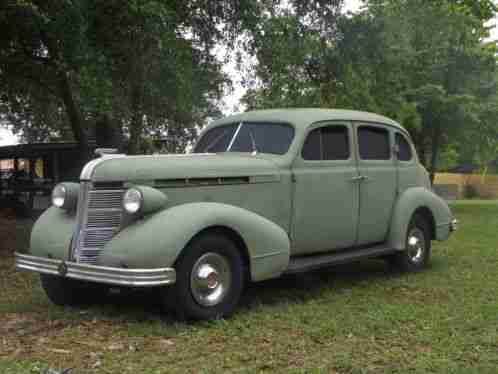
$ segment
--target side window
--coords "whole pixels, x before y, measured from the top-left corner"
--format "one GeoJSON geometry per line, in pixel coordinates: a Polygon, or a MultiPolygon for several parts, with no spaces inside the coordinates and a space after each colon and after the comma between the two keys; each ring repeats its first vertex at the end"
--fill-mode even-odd
{"type": "Polygon", "coordinates": [[[322,160],[321,153],[321,129],[319,128],[311,131],[308,135],[303,146],[302,153],[302,158],[305,160],[322,160]]]}
{"type": "Polygon", "coordinates": [[[345,160],[349,159],[350,154],[349,145],[349,140],[348,131],[347,127],[343,126],[329,126],[321,128],[322,136],[323,158],[325,160],[345,160]]]}
{"type": "Polygon", "coordinates": [[[403,161],[410,161],[412,158],[412,150],[410,144],[406,138],[402,134],[398,133],[396,133],[395,138],[399,151],[398,156],[398,160],[403,161]]]}
{"type": "Polygon", "coordinates": [[[304,160],[346,160],[350,158],[349,139],[348,128],[344,126],[335,125],[318,128],[310,132],[304,144],[302,152],[302,156],[304,160]]]}
{"type": "Polygon", "coordinates": [[[360,126],[358,129],[358,142],[360,158],[363,160],[389,160],[391,157],[389,137],[389,134],[388,130],[382,128],[370,126],[360,126]]]}

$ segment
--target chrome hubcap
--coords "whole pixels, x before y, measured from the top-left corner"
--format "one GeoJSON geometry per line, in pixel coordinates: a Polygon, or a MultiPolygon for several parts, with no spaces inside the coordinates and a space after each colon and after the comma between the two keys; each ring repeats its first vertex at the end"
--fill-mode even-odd
{"type": "Polygon", "coordinates": [[[424,232],[418,228],[413,228],[410,232],[408,236],[407,250],[410,260],[415,263],[419,263],[423,261],[425,253],[425,239],[424,232]]]}
{"type": "Polygon", "coordinates": [[[224,298],[229,291],[231,280],[231,270],[227,259],[223,256],[216,253],[209,252],[200,257],[196,262],[193,267],[190,278],[191,292],[196,302],[203,306],[213,306],[219,304],[224,298]]]}

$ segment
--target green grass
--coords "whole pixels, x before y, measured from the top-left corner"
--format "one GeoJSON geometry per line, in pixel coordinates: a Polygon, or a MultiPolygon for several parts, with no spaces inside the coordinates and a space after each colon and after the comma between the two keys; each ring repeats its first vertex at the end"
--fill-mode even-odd
{"type": "Polygon", "coordinates": [[[218,372],[373,373],[498,373],[498,202],[471,201],[454,203],[452,208],[460,223],[459,231],[446,242],[434,243],[432,265],[427,271],[416,274],[398,274],[391,272],[382,261],[369,261],[338,267],[325,271],[251,285],[236,315],[229,320],[206,323],[184,324],[160,313],[154,294],[118,295],[112,297],[107,304],[81,309],[55,307],[46,300],[35,275],[11,271],[12,259],[0,261],[0,373],[43,373],[46,367],[75,367],[74,373],[143,373],[218,372]]]}

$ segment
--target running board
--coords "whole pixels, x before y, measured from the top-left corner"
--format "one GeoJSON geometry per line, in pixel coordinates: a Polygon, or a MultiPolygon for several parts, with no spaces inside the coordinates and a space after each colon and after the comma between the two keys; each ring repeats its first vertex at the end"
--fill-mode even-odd
{"type": "Polygon", "coordinates": [[[303,256],[295,257],[291,257],[289,265],[284,274],[292,274],[305,272],[318,269],[324,267],[356,261],[362,259],[375,257],[395,253],[394,249],[381,245],[359,249],[353,249],[342,251],[335,253],[331,253],[303,256]]]}

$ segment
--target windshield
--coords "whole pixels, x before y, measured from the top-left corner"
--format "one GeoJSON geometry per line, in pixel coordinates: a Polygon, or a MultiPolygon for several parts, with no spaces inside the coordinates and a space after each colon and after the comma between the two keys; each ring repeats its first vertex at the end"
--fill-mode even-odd
{"type": "Polygon", "coordinates": [[[281,155],[285,154],[289,148],[294,136],[294,130],[292,126],[285,124],[244,122],[239,124],[232,124],[216,127],[206,132],[198,142],[194,149],[193,153],[211,153],[232,152],[267,153],[281,155]]]}

